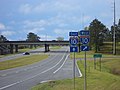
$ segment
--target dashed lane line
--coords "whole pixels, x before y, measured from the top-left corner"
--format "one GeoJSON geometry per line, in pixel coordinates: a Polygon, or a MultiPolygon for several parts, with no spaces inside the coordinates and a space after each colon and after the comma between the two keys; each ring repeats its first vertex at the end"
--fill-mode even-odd
{"type": "Polygon", "coordinates": [[[33,76],[23,80],[21,80],[17,82],[4,86],[0,88],[0,90],[2,90],[6,88],[10,87],[23,82],[34,78],[48,71],[49,71],[57,66],[63,59],[66,53],[65,53],[62,58],[57,64],[50,68],[44,71],[33,76]]]}

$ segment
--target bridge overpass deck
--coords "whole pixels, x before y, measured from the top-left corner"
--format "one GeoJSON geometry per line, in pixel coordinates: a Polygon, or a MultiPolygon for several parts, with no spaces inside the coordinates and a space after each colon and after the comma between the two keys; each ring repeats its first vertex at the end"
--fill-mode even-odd
{"type": "Polygon", "coordinates": [[[44,44],[53,45],[69,45],[69,41],[7,41],[3,42],[0,42],[0,45],[11,45],[9,44],[17,45],[36,45],[34,44],[39,45],[46,45],[44,44]]]}

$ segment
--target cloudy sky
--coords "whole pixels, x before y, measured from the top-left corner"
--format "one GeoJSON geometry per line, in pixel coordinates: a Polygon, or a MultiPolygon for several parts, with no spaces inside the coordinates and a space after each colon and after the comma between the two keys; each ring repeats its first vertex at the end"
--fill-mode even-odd
{"type": "MultiPolygon", "coordinates": [[[[54,40],[59,36],[64,37],[66,41],[69,38],[68,33],[68,32],[73,31],[79,31],[83,29],[83,27],[88,26],[92,20],[96,18],[103,23],[109,28],[113,23],[113,0],[0,0],[0,34],[4,35],[9,40],[24,40],[27,38],[27,34],[30,32],[32,32],[36,34],[41,37],[42,40],[54,40]]],[[[116,0],[116,23],[118,23],[118,19],[120,18],[120,0],[116,0]]]]}

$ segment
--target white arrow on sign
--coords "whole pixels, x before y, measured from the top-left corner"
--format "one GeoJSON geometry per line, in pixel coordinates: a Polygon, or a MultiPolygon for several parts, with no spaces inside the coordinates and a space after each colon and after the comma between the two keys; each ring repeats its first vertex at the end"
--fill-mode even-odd
{"type": "Polygon", "coordinates": [[[87,46],[84,46],[86,47],[82,50],[86,50],[87,48],[87,46]]]}

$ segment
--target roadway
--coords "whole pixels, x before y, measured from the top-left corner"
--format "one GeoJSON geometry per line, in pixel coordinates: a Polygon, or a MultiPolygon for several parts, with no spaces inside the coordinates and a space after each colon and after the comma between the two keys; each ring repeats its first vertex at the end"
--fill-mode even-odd
{"type": "MultiPolygon", "coordinates": [[[[24,57],[26,56],[22,54],[24,53],[19,53],[21,54],[18,54],[7,56],[3,58],[0,58],[0,63],[2,61],[11,60],[22,57],[24,57]]],[[[32,54],[30,55],[34,54],[43,53],[44,51],[44,47],[40,48],[39,48],[35,50],[33,50],[27,51],[32,54]]]]}
{"type": "MultiPolygon", "coordinates": [[[[31,65],[15,68],[7,70],[1,70],[0,73],[0,90],[30,90],[31,87],[38,84],[39,83],[40,83],[51,80],[58,80],[70,78],[73,78],[73,60],[70,60],[69,55],[69,51],[68,53],[69,48],[68,47],[64,47],[60,49],[58,50],[60,51],[53,51],[46,53],[49,54],[49,58],[47,58],[47,59],[37,63],[31,65]]],[[[80,77],[82,76],[81,73],[78,68],[76,64],[76,77],[80,77]]]]}

